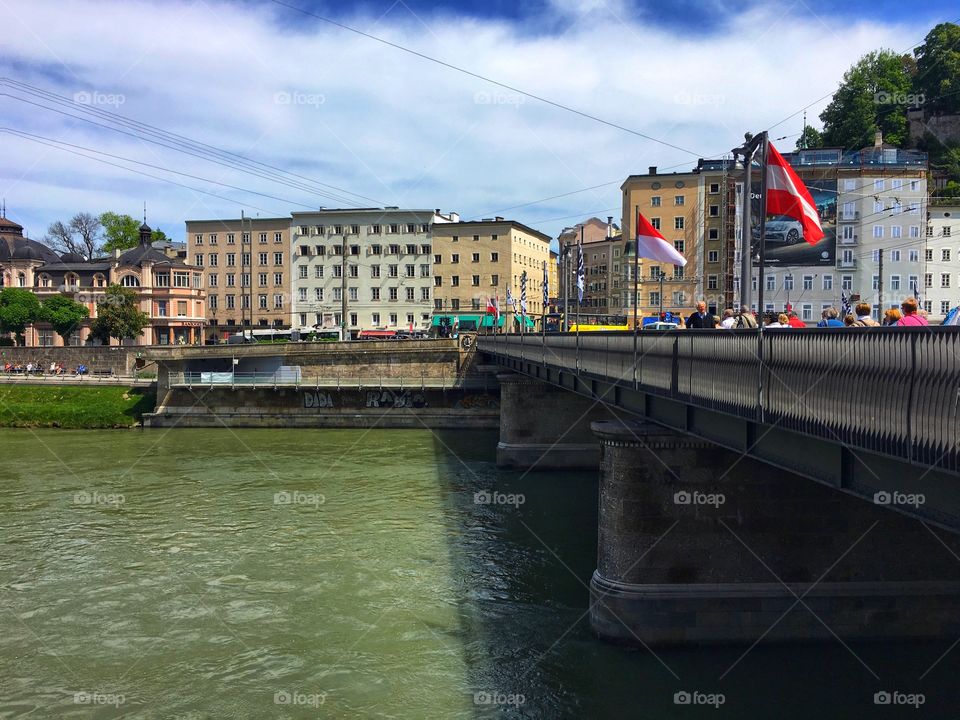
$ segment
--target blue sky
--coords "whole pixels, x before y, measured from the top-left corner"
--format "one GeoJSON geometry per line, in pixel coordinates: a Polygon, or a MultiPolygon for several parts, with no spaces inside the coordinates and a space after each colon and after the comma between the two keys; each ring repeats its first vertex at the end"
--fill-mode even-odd
{"type": "MultiPolygon", "coordinates": [[[[885,1],[810,9],[809,2],[742,5],[721,2],[633,3],[628,0],[553,0],[537,3],[473,2],[440,5],[414,0],[336,6],[290,1],[378,36],[663,141],[657,142],[590,120],[409,55],[271,3],[206,0],[34,0],[9,10],[0,75],[85,103],[70,113],[116,113],[301,175],[282,183],[160,146],[29,104],[37,96],[3,85],[0,103],[4,126],[53,141],[54,147],[0,132],[0,188],[11,216],[39,239],[49,224],[80,211],[138,213],[146,200],[151,223],[180,239],[186,219],[286,214],[307,207],[344,205],[344,194],[302,181],[303,176],[390,205],[458,211],[465,219],[506,214],[552,235],[588,215],[620,217],[619,182],[653,164],[664,170],[692,168],[699,157],[721,155],[739,143],[746,129],[756,132],[809,105],[808,117],[813,123],[846,69],[864,53],[884,46],[907,51],[936,23],[960,12],[945,2],[908,6],[885,1]],[[77,157],[62,142],[116,156],[77,157]],[[529,202],[597,185],[602,187],[546,202],[529,202]]],[[[799,115],[776,128],[780,148],[789,150],[801,128],[799,115]]]]}

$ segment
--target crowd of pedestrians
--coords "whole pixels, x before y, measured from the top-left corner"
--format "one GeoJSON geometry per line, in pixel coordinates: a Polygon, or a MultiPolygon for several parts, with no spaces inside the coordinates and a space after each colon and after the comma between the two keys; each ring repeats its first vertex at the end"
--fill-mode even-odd
{"type": "MultiPolygon", "coordinates": [[[[731,308],[724,309],[722,319],[706,311],[706,303],[702,301],[697,303],[697,310],[689,316],[685,323],[681,320],[679,327],[702,329],[707,328],[736,329],[757,328],[761,318],[765,328],[807,328],[806,323],[793,311],[776,313],[767,311],[760,319],[748,306],[743,306],[738,310],[731,308]]],[[[909,296],[901,304],[900,309],[892,308],[887,310],[881,322],[876,321],[872,316],[872,309],[868,303],[858,303],[853,310],[842,317],[840,312],[834,307],[823,309],[821,319],[815,327],[829,327],[924,326],[929,324],[924,310],[920,309],[915,298],[909,296]]]]}

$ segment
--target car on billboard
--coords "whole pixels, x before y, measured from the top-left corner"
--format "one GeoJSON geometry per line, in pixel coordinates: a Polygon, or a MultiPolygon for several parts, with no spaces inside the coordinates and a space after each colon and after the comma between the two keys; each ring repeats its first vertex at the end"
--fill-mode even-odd
{"type": "Polygon", "coordinates": [[[766,222],[765,229],[765,241],[772,242],[782,243],[790,245],[803,241],[803,229],[801,223],[795,219],[784,216],[775,216],[766,222]]]}

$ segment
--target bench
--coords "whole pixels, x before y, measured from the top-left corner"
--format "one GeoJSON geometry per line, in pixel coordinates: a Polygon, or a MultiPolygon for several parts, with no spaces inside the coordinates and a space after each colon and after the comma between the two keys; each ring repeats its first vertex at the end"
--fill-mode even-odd
{"type": "Polygon", "coordinates": [[[99,377],[108,377],[113,376],[113,369],[91,369],[86,373],[92,376],[99,377]]]}

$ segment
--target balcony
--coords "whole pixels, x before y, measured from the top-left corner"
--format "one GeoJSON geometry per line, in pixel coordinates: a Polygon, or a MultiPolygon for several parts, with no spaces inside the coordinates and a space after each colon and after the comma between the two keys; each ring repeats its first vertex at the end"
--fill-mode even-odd
{"type": "Polygon", "coordinates": [[[851,269],[856,268],[856,259],[840,259],[838,262],[838,267],[845,269],[851,269]]]}
{"type": "Polygon", "coordinates": [[[839,237],[837,241],[839,245],[849,246],[853,246],[858,244],[858,236],[859,235],[855,234],[850,237],[839,237]]]}
{"type": "Polygon", "coordinates": [[[852,213],[841,213],[838,218],[839,223],[843,223],[858,222],[860,218],[860,211],[855,211],[852,213]]]}

